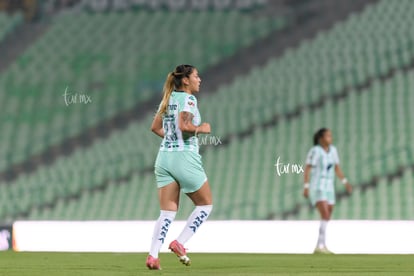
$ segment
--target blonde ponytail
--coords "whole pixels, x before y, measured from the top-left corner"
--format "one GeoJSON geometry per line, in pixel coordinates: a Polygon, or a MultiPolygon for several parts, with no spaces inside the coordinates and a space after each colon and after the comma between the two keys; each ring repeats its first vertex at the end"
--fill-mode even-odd
{"type": "Polygon", "coordinates": [[[174,73],[172,72],[170,72],[167,76],[166,80],[164,84],[163,91],[163,96],[158,113],[156,114],[161,116],[165,114],[167,110],[167,108],[171,94],[175,87],[175,80],[174,73]]]}
{"type": "Polygon", "coordinates": [[[161,116],[165,114],[166,113],[169,102],[170,97],[174,89],[180,89],[182,86],[182,78],[185,77],[189,77],[190,75],[193,71],[195,67],[191,65],[184,64],[176,67],[174,71],[169,73],[163,87],[163,96],[162,101],[161,101],[159,110],[156,114],[161,116]]]}

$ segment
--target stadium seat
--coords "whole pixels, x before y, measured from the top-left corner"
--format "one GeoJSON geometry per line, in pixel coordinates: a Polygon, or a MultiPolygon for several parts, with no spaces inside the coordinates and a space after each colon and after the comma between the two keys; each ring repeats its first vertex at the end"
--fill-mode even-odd
{"type": "MultiPolygon", "coordinates": [[[[0,163],[0,170],[5,170],[11,165],[21,162],[33,155],[41,152],[47,148],[77,134],[101,121],[130,108],[139,102],[145,101],[160,92],[168,70],[185,60],[197,66],[201,72],[206,68],[215,64],[224,57],[234,54],[238,49],[250,45],[257,39],[285,26],[283,19],[267,17],[255,18],[248,13],[237,11],[226,11],[174,12],[141,10],[137,11],[101,13],[77,12],[63,12],[54,17],[47,32],[30,46],[0,77],[6,81],[0,88],[6,121],[0,121],[0,130],[9,160],[0,163]],[[175,29],[179,17],[181,31],[189,35],[177,40],[175,29]],[[73,96],[77,94],[76,103],[69,105],[64,95],[65,91],[73,96]],[[88,104],[80,103],[80,97],[87,95],[93,100],[88,104]],[[227,35],[215,31],[225,25],[227,35]],[[15,128],[9,136],[6,131],[11,123],[15,128]],[[35,135],[28,136],[26,131],[36,131],[35,135]],[[14,110],[25,110],[18,113],[14,110]]],[[[11,31],[22,19],[21,15],[7,16],[0,12],[0,41],[3,34],[11,31]]]]}
{"type": "Polygon", "coordinates": [[[6,14],[5,12],[1,11],[0,12],[0,42],[9,34],[13,32],[19,25],[23,24],[24,20],[23,16],[21,13],[17,12],[13,14],[6,14]]]}
{"type": "MultiPolygon", "coordinates": [[[[200,96],[200,106],[204,121],[212,122],[213,134],[222,138],[230,136],[228,145],[204,146],[203,161],[215,196],[215,210],[211,218],[220,219],[298,219],[318,219],[318,214],[309,208],[309,204],[302,196],[303,175],[290,172],[279,176],[274,165],[279,156],[283,163],[303,165],[307,151],[312,147],[312,135],[316,129],[326,126],[332,129],[344,172],[355,187],[352,196],[338,199],[334,217],[340,219],[412,219],[413,195],[412,172],[405,170],[403,177],[389,182],[386,177],[401,168],[412,166],[414,161],[412,144],[413,130],[408,121],[413,116],[410,104],[414,102],[414,71],[399,70],[413,60],[411,24],[401,24],[401,17],[410,22],[414,19],[414,6],[403,0],[404,9],[396,8],[396,1],[381,1],[337,24],[331,29],[319,33],[314,39],[306,41],[295,49],[288,49],[282,57],[275,59],[222,87],[212,95],[200,96]],[[272,127],[259,127],[277,115],[281,115],[281,119],[272,127]],[[283,117],[298,108],[302,111],[299,116],[289,119],[283,117]],[[321,99],[325,99],[322,106],[316,110],[308,107],[321,99]],[[330,97],[347,90],[346,97],[336,100],[330,97]],[[374,178],[379,179],[377,186],[367,186],[374,178]],[[363,89],[357,88],[369,79],[369,85],[363,89]],[[250,129],[252,133],[241,137],[236,136],[250,129]],[[390,70],[395,74],[383,79],[390,70]]],[[[27,201],[20,211],[30,211],[29,218],[49,217],[58,219],[154,219],[158,214],[155,190],[155,180],[151,171],[160,140],[148,131],[152,118],[152,113],[142,121],[134,123],[85,149],[78,149],[72,156],[60,158],[53,166],[42,169],[27,177],[21,177],[12,183],[27,201]],[[58,200],[54,208],[39,212],[35,206],[58,200]],[[28,197],[25,191],[38,191],[35,197],[28,197]],[[63,201],[77,194],[78,199],[63,201]],[[28,184],[33,185],[33,190],[27,190],[28,184]]],[[[121,83],[133,82],[133,76],[114,76],[117,66],[113,65],[111,73],[101,70],[109,55],[96,55],[92,60],[81,62],[83,53],[79,49],[78,60],[65,69],[74,76],[88,72],[87,68],[94,68],[91,79],[100,80],[110,77],[111,89],[103,92],[102,98],[96,98],[100,105],[115,113],[128,106],[122,99],[110,96],[121,83]]],[[[92,111],[99,120],[102,111],[96,106],[86,111],[75,105],[70,117],[68,123],[76,130],[80,121],[92,111]]],[[[112,23],[120,18],[112,13],[109,19],[101,15],[83,15],[78,20],[116,29],[112,23]]],[[[208,40],[204,46],[213,54],[206,56],[195,49],[190,51],[198,58],[217,60],[223,57],[208,40]]],[[[157,45],[148,38],[160,60],[158,66],[170,66],[164,54],[165,45],[157,45]]],[[[149,29],[156,28],[165,17],[164,12],[154,12],[149,29]]],[[[225,38],[226,54],[235,50],[233,42],[240,43],[240,36],[225,38]]],[[[15,134],[9,120],[4,134],[16,143],[25,144],[24,140],[15,139],[15,134]]],[[[199,18],[214,18],[215,23],[227,20],[219,14],[200,13],[199,18]]],[[[159,79],[154,72],[137,69],[146,80],[159,79]]],[[[183,209],[178,218],[184,218],[192,209],[190,201],[184,201],[183,209]]],[[[256,28],[247,21],[239,24],[245,30],[256,28]]],[[[113,48],[120,51],[125,43],[115,41],[113,48]]],[[[152,63],[144,57],[139,56],[146,69],[152,63]]],[[[142,24],[148,16],[144,13],[136,20],[142,24]]],[[[138,60],[127,62],[131,69],[138,64],[138,60]]],[[[184,22],[192,22],[190,14],[184,14],[184,22]]],[[[14,190],[5,189],[5,193],[18,197],[14,190]]],[[[160,28],[159,33],[167,37],[167,29],[160,28]]],[[[58,20],[56,28],[61,31],[64,25],[58,20]]],[[[56,118],[56,128],[61,127],[61,119],[56,118]]],[[[16,107],[18,102],[10,97],[11,105],[16,107]]],[[[342,193],[345,189],[338,183],[337,190],[342,193]]],[[[239,20],[239,14],[235,13],[229,17],[239,20]]],[[[223,39],[215,31],[213,39],[223,39]]],[[[13,216],[13,212],[6,210],[3,214],[13,216]]],[[[131,30],[131,41],[137,40],[131,30]]],[[[69,50],[59,58],[71,55],[69,50]]],[[[94,45],[84,44],[85,50],[94,45]]],[[[76,27],[68,33],[75,35],[76,27]]],[[[113,62],[122,64],[124,58],[113,62]]],[[[205,67],[214,62],[206,60],[205,67]]],[[[96,34],[96,40],[105,38],[96,34]]],[[[39,48],[47,47],[44,41],[39,48]]],[[[7,78],[18,79],[13,74],[7,78]]],[[[172,14],[168,20],[175,21],[172,14]]],[[[25,103],[29,108],[33,103],[25,103]]]]}

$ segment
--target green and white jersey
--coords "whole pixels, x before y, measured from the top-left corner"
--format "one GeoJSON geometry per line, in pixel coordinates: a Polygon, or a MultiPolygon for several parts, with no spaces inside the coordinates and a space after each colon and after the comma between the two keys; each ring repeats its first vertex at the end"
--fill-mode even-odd
{"type": "Polygon", "coordinates": [[[319,145],[315,145],[317,146],[312,147],[307,155],[306,164],[312,166],[310,180],[310,189],[322,190],[327,191],[333,191],[334,189],[335,169],[335,165],[339,164],[339,158],[336,147],[332,145],[329,147],[329,151],[327,152],[319,145]]]}
{"type": "Polygon", "coordinates": [[[170,97],[166,112],[163,116],[163,123],[164,137],[160,147],[160,151],[193,151],[198,153],[199,149],[198,138],[192,134],[184,133],[180,130],[178,125],[179,113],[185,111],[193,114],[194,115],[192,123],[197,126],[201,124],[201,117],[197,105],[197,100],[194,95],[189,94],[185,92],[181,92],[173,91],[170,97]]]}

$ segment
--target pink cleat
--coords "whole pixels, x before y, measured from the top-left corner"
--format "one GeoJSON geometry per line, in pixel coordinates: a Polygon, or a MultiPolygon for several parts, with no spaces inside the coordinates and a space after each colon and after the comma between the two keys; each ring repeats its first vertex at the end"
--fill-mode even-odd
{"type": "Polygon", "coordinates": [[[186,250],[182,244],[181,244],[176,240],[174,240],[174,241],[170,243],[169,248],[173,253],[175,253],[180,260],[180,262],[187,266],[188,266],[191,264],[191,260],[190,259],[186,254],[186,250]]]}
{"type": "Polygon", "coordinates": [[[160,263],[159,259],[157,258],[155,258],[150,255],[147,258],[146,262],[146,266],[151,270],[161,270],[160,263]]]}

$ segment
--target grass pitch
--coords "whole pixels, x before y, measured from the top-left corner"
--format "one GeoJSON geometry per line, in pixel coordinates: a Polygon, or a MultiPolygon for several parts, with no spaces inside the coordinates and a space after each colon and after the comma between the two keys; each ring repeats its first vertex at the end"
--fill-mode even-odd
{"type": "Polygon", "coordinates": [[[188,254],[192,260],[192,266],[186,267],[180,263],[174,254],[160,254],[162,271],[149,271],[145,266],[146,254],[79,253],[21,253],[9,252],[0,252],[0,276],[21,276],[54,275],[58,276],[69,275],[106,276],[113,275],[117,276],[136,275],[207,275],[215,276],[220,275],[360,275],[366,276],[371,275],[414,275],[414,255],[290,255],[268,254],[188,254]]]}

